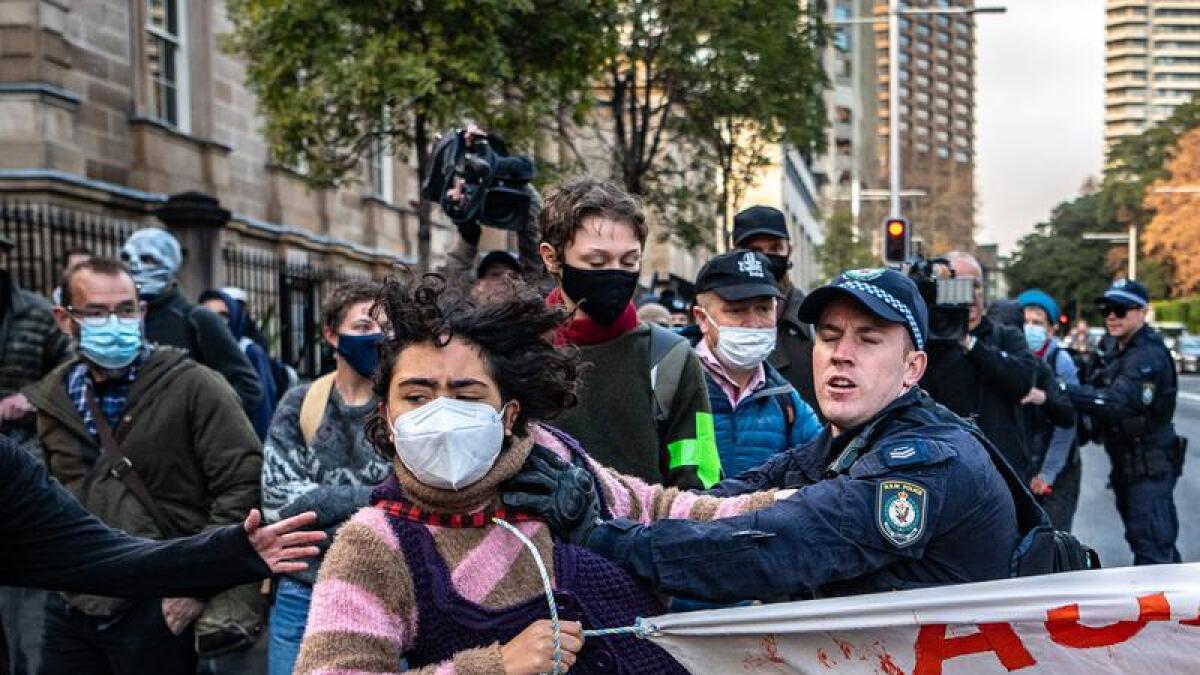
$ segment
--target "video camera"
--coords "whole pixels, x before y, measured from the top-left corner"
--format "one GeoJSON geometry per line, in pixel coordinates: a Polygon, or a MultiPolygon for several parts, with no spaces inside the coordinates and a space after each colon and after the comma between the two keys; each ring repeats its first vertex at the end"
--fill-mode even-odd
{"type": "Polygon", "coordinates": [[[974,301],[974,279],[957,279],[946,258],[926,259],[918,255],[904,263],[902,269],[916,284],[929,310],[929,340],[936,342],[958,342],[968,333],[970,309],[974,301]],[[950,278],[938,277],[935,268],[938,264],[950,272],[950,278]]]}
{"type": "Polygon", "coordinates": [[[492,134],[480,135],[457,129],[448,132],[439,139],[433,150],[431,168],[422,187],[422,197],[438,203],[445,214],[458,226],[475,220],[481,224],[506,230],[523,231],[528,224],[531,196],[528,186],[535,175],[534,165],[528,156],[510,156],[503,140],[492,134]]]}

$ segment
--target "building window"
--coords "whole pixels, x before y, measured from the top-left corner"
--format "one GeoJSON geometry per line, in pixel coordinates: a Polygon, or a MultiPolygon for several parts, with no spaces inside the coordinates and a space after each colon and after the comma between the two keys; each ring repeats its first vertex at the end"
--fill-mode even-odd
{"type": "Polygon", "coordinates": [[[385,202],[389,203],[393,202],[393,159],[386,140],[381,138],[376,138],[372,143],[367,155],[368,185],[371,195],[376,197],[385,202]]]}
{"type": "Polygon", "coordinates": [[[936,150],[938,157],[942,159],[948,159],[950,155],[949,149],[943,146],[938,146],[936,150]]]}
{"type": "Polygon", "coordinates": [[[938,48],[935,52],[937,58],[944,61],[949,59],[949,53],[946,49],[942,48],[938,48]]]}
{"type": "Polygon", "coordinates": [[[922,52],[928,53],[931,49],[929,44],[926,42],[917,42],[915,45],[916,50],[922,52]]]}
{"type": "Polygon", "coordinates": [[[186,0],[145,0],[146,14],[146,71],[149,95],[149,114],[157,120],[184,131],[190,130],[190,114],[186,50],[186,0]]]}
{"type": "Polygon", "coordinates": [[[954,42],[956,48],[964,51],[970,49],[970,43],[966,40],[962,38],[956,38],[954,42]]]}
{"type": "Polygon", "coordinates": [[[929,143],[919,142],[915,144],[915,146],[917,151],[921,153],[928,153],[930,149],[929,143]]]}
{"type": "Polygon", "coordinates": [[[853,117],[851,109],[849,107],[841,106],[837,106],[835,110],[837,121],[841,123],[850,123],[853,117]]]}
{"type": "Polygon", "coordinates": [[[970,161],[970,157],[966,152],[956,151],[954,154],[955,160],[961,163],[967,163],[970,161]]]}

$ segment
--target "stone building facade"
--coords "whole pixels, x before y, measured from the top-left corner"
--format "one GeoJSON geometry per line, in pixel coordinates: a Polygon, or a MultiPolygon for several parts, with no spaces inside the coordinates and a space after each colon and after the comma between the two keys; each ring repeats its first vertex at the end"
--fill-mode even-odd
{"type": "MultiPolygon", "coordinates": [[[[222,50],[222,36],[232,30],[223,0],[0,0],[0,229],[18,237],[20,280],[41,290],[53,284],[53,268],[65,247],[83,243],[102,253],[113,253],[121,232],[163,222],[154,214],[172,194],[199,193],[217,200],[212,206],[229,211],[228,220],[201,217],[205,224],[168,223],[188,249],[182,279],[192,297],[208,285],[248,285],[254,311],[272,314],[273,328],[284,337],[308,316],[326,281],[347,277],[384,275],[395,263],[416,261],[418,175],[411,164],[378,151],[363,161],[358,182],[339,189],[311,189],[296,171],[272,161],[241,61],[222,50]],[[77,232],[80,222],[101,228],[105,236],[77,232]],[[59,222],[66,217],[76,229],[59,222]]],[[[706,256],[653,237],[648,244],[643,283],[669,272],[691,278],[706,256]]],[[[438,267],[455,234],[452,226],[441,220],[434,225],[431,267],[438,267]]],[[[516,248],[503,233],[486,228],[482,248],[516,248]]],[[[543,139],[541,154],[562,154],[559,142],[543,139]]],[[[586,170],[608,165],[599,154],[586,170]]]]}

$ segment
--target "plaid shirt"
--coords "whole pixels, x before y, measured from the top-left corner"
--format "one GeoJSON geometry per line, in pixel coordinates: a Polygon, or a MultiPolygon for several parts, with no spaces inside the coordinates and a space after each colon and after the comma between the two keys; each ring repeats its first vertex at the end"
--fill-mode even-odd
{"type": "Polygon", "coordinates": [[[139,368],[150,350],[146,349],[142,351],[119,379],[106,381],[97,387],[86,363],[81,361],[67,372],[67,392],[82,420],[87,431],[93,438],[98,440],[96,422],[87,403],[86,393],[90,387],[95,393],[98,406],[108,422],[110,428],[115,429],[127,403],[128,392],[131,384],[135,381],[139,368]]]}

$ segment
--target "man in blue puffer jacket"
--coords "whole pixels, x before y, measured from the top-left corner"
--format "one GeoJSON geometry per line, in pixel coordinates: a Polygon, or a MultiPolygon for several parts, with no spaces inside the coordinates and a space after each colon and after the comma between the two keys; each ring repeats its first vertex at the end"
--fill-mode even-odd
{"type": "Polygon", "coordinates": [[[776,307],[780,294],[770,274],[769,261],[763,254],[750,251],[733,251],[712,258],[701,270],[696,281],[696,304],[693,310],[700,333],[695,349],[704,368],[723,473],[727,476],[736,476],[763,463],[776,453],[807,443],[820,433],[821,425],[815,412],[802,401],[790,383],[765,361],[774,348],[776,336],[776,307]]]}

